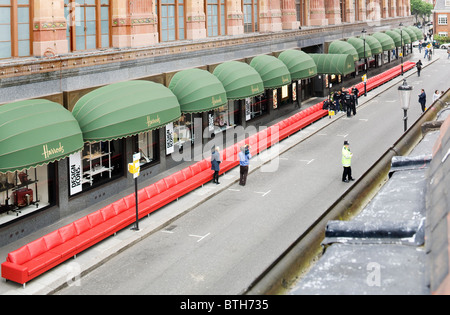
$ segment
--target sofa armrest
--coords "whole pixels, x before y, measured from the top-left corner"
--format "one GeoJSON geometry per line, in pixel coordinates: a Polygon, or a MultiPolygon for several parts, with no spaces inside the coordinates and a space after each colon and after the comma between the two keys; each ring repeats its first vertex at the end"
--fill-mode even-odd
{"type": "Polygon", "coordinates": [[[2,263],[1,268],[2,277],[9,280],[22,284],[26,283],[28,280],[28,268],[24,266],[18,265],[17,264],[6,261],[6,262],[2,263]]]}

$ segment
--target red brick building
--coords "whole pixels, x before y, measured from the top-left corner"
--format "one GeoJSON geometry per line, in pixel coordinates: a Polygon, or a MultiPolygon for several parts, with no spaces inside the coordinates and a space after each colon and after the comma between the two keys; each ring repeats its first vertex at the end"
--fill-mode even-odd
{"type": "Polygon", "coordinates": [[[449,36],[450,32],[450,0],[436,0],[435,8],[433,12],[434,30],[434,34],[442,36],[449,36]]]}

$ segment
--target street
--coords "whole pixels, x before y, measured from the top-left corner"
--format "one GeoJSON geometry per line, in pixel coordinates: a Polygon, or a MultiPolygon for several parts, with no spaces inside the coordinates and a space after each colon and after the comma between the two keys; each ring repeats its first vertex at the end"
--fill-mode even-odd
{"type": "MultiPolygon", "coordinates": [[[[332,118],[334,122],[319,131],[314,124],[307,128],[312,135],[279,157],[279,165],[275,172],[264,172],[260,169],[250,174],[245,187],[236,184],[174,221],[167,227],[149,236],[121,253],[80,279],[78,284],[63,289],[56,294],[186,294],[191,295],[240,294],[258,276],[345,191],[353,184],[342,182],[341,150],[345,139],[349,141],[353,156],[353,177],[357,178],[369,168],[403,133],[403,112],[401,108],[396,84],[384,92],[358,107],[357,115],[350,118],[344,116],[332,118]]],[[[427,106],[431,105],[433,90],[446,91],[450,86],[449,75],[450,63],[445,50],[435,50],[434,56],[441,59],[422,70],[421,77],[409,71],[405,76],[409,85],[413,86],[408,124],[412,124],[422,113],[416,97],[423,87],[427,94],[427,106]]],[[[424,58],[415,50],[413,61],[424,58]]],[[[369,97],[377,93],[378,88],[368,93],[369,97]]],[[[239,172],[238,167],[231,172],[239,172]]],[[[429,62],[422,60],[425,66],[429,62]]],[[[360,102],[365,101],[362,95],[360,102]]]]}

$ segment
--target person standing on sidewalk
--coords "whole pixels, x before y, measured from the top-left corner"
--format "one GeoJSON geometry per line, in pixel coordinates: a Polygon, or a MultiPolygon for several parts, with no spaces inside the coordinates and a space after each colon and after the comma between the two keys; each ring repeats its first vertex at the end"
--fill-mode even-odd
{"type": "Polygon", "coordinates": [[[416,64],[417,71],[418,75],[419,78],[420,76],[421,71],[422,69],[422,65],[423,65],[420,59],[416,64]]]}
{"type": "Polygon", "coordinates": [[[219,174],[220,168],[221,158],[219,150],[220,150],[219,147],[215,147],[212,153],[211,158],[211,168],[214,172],[213,177],[213,183],[217,184],[221,184],[219,182],[219,174]]]}
{"type": "Polygon", "coordinates": [[[250,149],[248,144],[244,145],[246,146],[241,147],[241,152],[239,152],[238,156],[240,163],[240,180],[239,185],[244,186],[246,185],[247,175],[248,177],[249,165],[249,161],[252,157],[249,151],[250,149]]]}
{"type": "Polygon", "coordinates": [[[352,176],[351,162],[353,154],[351,152],[349,148],[349,142],[345,140],[344,145],[344,146],[342,150],[342,161],[343,169],[342,181],[348,183],[349,181],[353,181],[354,179],[352,176]]]}
{"type": "Polygon", "coordinates": [[[426,94],[424,90],[425,89],[421,89],[421,93],[417,96],[419,96],[419,100],[418,100],[421,105],[422,112],[425,112],[426,104],[426,94]]]}

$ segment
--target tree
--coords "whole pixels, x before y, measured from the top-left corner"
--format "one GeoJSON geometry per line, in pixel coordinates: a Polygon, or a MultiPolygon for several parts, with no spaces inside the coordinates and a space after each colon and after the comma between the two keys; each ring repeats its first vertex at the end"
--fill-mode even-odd
{"type": "Polygon", "coordinates": [[[419,17],[422,18],[422,22],[424,25],[425,21],[425,18],[429,17],[431,14],[433,9],[433,5],[424,1],[420,0],[411,0],[411,14],[415,16],[417,24],[418,22],[419,17]]]}

